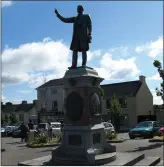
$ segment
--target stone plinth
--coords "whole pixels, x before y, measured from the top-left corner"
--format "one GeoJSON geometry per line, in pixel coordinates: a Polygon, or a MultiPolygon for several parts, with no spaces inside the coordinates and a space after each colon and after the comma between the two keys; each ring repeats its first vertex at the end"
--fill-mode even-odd
{"type": "Polygon", "coordinates": [[[94,165],[96,164],[96,156],[101,156],[101,154],[107,153],[106,156],[110,156],[106,158],[114,160],[116,156],[115,152],[117,148],[106,143],[104,136],[104,127],[101,123],[101,112],[102,114],[101,105],[101,97],[100,84],[103,80],[93,68],[87,67],[85,68],[81,67],[77,67],[79,68],[67,70],[63,78],[64,82],[63,84],[65,92],[65,117],[64,121],[65,125],[64,127],[64,131],[61,144],[58,148],[52,151],[52,164],[62,164],[60,165],[71,164],[69,161],[74,159],[78,160],[75,164],[82,162],[89,165],[91,164],[94,165]]]}

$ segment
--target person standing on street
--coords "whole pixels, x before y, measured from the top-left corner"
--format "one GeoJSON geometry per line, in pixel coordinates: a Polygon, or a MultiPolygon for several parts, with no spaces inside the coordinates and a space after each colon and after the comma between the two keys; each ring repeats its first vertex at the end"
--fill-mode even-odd
{"type": "Polygon", "coordinates": [[[29,130],[33,130],[34,129],[34,125],[32,121],[33,120],[29,120],[29,122],[28,126],[29,130]]]}
{"type": "Polygon", "coordinates": [[[48,122],[48,136],[51,141],[52,139],[52,127],[50,122],[48,122]]]}
{"type": "Polygon", "coordinates": [[[23,121],[20,127],[21,131],[20,136],[21,134],[21,142],[28,140],[27,139],[27,137],[28,129],[25,125],[23,121]]]}

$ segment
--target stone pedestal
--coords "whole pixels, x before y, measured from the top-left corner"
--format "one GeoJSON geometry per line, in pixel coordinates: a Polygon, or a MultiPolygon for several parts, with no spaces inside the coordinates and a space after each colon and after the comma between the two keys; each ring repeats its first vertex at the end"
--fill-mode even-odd
{"type": "Polygon", "coordinates": [[[26,142],[30,143],[34,141],[35,135],[35,130],[30,130],[28,134],[28,141],[26,142]]]}
{"type": "MultiPolygon", "coordinates": [[[[97,161],[100,162],[101,156],[96,161],[96,156],[106,153],[112,153],[112,160],[114,160],[116,155],[115,154],[116,148],[106,143],[104,136],[104,127],[101,123],[101,115],[102,111],[101,106],[101,97],[100,84],[103,80],[103,78],[99,77],[97,72],[93,68],[87,67],[85,68],[81,67],[77,67],[79,68],[67,70],[63,78],[64,82],[65,98],[65,117],[64,121],[65,125],[64,127],[64,131],[61,144],[58,148],[52,151],[52,164],[70,165],[74,164],[78,165],[82,162],[87,165],[95,165],[97,161]]],[[[107,155],[111,158],[110,154],[107,155]]]]}

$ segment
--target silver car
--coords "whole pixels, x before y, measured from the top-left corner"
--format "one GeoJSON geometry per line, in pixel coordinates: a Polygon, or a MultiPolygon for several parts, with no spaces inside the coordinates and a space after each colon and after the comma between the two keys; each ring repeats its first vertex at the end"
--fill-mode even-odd
{"type": "Polygon", "coordinates": [[[113,125],[111,123],[107,122],[103,122],[100,124],[103,124],[105,128],[103,129],[108,132],[115,133],[115,129],[113,125]]]}

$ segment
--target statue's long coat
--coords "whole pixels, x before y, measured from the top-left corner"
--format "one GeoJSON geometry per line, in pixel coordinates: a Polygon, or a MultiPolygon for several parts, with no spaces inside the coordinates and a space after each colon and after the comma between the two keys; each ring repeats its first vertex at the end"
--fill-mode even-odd
{"type": "Polygon", "coordinates": [[[57,15],[60,20],[66,23],[74,23],[73,28],[73,33],[72,40],[70,48],[73,51],[77,51],[81,52],[84,51],[88,51],[89,49],[89,44],[90,42],[88,34],[91,34],[92,29],[92,25],[91,20],[89,15],[85,14],[80,14],[76,17],[66,18],[63,17],[59,14],[57,15]]]}

